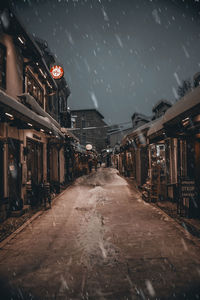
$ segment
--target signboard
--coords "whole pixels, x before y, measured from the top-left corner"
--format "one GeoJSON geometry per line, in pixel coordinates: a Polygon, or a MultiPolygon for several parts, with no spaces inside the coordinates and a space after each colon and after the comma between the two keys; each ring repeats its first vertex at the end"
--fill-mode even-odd
{"type": "Polygon", "coordinates": [[[41,140],[41,137],[35,134],[33,134],[33,138],[38,139],[36,140],[41,140]]]}
{"type": "Polygon", "coordinates": [[[86,150],[88,150],[88,151],[92,150],[92,145],[91,144],[87,144],[86,146],[86,150]]]}
{"type": "Polygon", "coordinates": [[[181,191],[182,197],[194,197],[195,193],[195,181],[191,180],[183,180],[181,183],[181,191]]]}
{"type": "Polygon", "coordinates": [[[195,185],[195,181],[190,179],[185,178],[181,180],[180,185],[180,204],[179,202],[180,207],[179,208],[181,214],[181,208],[185,210],[185,215],[188,216],[191,214],[194,206],[195,200],[196,190],[195,185]]]}
{"type": "Polygon", "coordinates": [[[64,73],[64,71],[62,67],[58,65],[53,66],[50,70],[50,72],[53,78],[55,79],[59,79],[63,77],[64,73]]]}

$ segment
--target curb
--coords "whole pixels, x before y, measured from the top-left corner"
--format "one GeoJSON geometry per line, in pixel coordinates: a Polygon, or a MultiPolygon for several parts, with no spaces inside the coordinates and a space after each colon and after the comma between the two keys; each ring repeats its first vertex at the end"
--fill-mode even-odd
{"type": "Polygon", "coordinates": [[[137,192],[141,199],[144,203],[150,205],[150,206],[155,208],[156,209],[166,217],[170,219],[177,229],[181,231],[187,239],[193,242],[196,246],[200,247],[200,240],[195,236],[190,233],[187,229],[187,226],[186,228],[179,223],[176,219],[177,218],[173,218],[169,215],[163,210],[158,206],[155,204],[151,202],[146,202],[142,197],[142,195],[140,191],[134,186],[130,186],[131,183],[128,181],[127,180],[128,185],[137,192]]]}
{"type": "Polygon", "coordinates": [[[13,239],[15,238],[17,234],[18,234],[22,231],[31,223],[43,213],[43,211],[40,211],[38,212],[34,215],[21,226],[15,231],[6,238],[1,242],[0,243],[0,249],[1,249],[13,239]]]}
{"type": "MultiPolygon", "coordinates": [[[[153,207],[161,213],[166,217],[170,219],[178,230],[180,230],[188,240],[192,241],[195,245],[199,247],[200,245],[199,240],[197,240],[197,237],[193,236],[189,231],[180,224],[177,220],[173,218],[169,215],[163,210],[155,204],[153,203],[149,203],[149,205],[153,207]]],[[[142,200],[145,202],[143,199],[142,200]]]]}
{"type": "MultiPolygon", "coordinates": [[[[2,249],[13,239],[20,233],[30,224],[36,219],[43,214],[46,210],[41,210],[36,213],[22,225],[12,233],[6,238],[2,241],[0,243],[0,249],[2,249]]],[[[56,204],[54,203],[58,198],[62,196],[69,186],[66,189],[59,194],[53,199],[52,200],[52,206],[56,204]]]]}

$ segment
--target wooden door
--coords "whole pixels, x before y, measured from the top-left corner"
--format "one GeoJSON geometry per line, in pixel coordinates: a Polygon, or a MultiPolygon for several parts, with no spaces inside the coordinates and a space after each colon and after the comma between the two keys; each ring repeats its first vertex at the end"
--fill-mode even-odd
{"type": "Polygon", "coordinates": [[[3,142],[0,142],[0,200],[2,200],[4,196],[4,146],[3,142]]]}
{"type": "Polygon", "coordinates": [[[27,164],[28,180],[32,180],[31,181],[33,185],[37,185],[43,181],[43,148],[42,143],[40,143],[30,139],[27,139],[28,154],[27,159],[27,164]]]}
{"type": "Polygon", "coordinates": [[[9,139],[8,144],[8,179],[9,197],[11,211],[12,210],[22,209],[21,192],[21,174],[20,153],[20,142],[17,140],[13,139],[9,139]]]}

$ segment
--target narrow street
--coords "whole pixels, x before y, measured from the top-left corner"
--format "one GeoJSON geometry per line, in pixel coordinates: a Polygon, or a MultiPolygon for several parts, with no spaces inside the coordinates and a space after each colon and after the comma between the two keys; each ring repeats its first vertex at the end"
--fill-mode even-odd
{"type": "Polygon", "coordinates": [[[102,300],[109,299],[117,300],[126,299],[200,299],[200,242],[189,237],[178,225],[158,209],[143,201],[138,192],[128,185],[126,181],[118,175],[116,170],[101,168],[89,175],[81,177],[57,199],[51,209],[47,210],[0,250],[0,272],[1,292],[0,299],[98,299],[102,300]]]}

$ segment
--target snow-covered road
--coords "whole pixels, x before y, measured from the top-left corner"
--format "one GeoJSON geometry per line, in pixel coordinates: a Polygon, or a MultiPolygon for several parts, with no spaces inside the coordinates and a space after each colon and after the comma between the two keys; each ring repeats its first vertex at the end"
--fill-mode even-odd
{"type": "Polygon", "coordinates": [[[51,210],[46,211],[0,251],[0,284],[2,299],[111,299],[115,300],[128,299],[200,299],[200,243],[196,239],[196,243],[175,224],[172,220],[159,210],[144,202],[137,191],[128,185],[125,179],[121,178],[114,169],[106,169],[102,168],[91,174],[80,178],[57,199],[51,210]]]}

